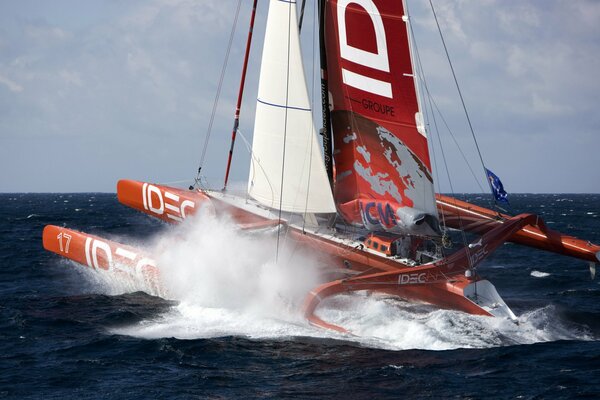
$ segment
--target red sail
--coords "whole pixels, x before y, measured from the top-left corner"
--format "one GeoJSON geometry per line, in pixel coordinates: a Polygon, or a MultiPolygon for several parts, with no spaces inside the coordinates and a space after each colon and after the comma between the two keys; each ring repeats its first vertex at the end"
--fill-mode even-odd
{"type": "Polygon", "coordinates": [[[408,25],[402,2],[398,0],[328,0],[325,12],[325,45],[331,114],[335,150],[334,155],[336,173],[335,186],[335,199],[338,210],[347,222],[374,230],[387,230],[430,235],[439,232],[429,154],[416,94],[415,81],[409,48],[408,25]]]}

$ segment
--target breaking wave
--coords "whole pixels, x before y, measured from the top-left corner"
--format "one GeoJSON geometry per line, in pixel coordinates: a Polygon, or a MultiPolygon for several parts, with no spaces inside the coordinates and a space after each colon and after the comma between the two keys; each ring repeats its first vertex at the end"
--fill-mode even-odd
{"type": "Polygon", "coordinates": [[[545,272],[541,271],[534,270],[529,274],[533,277],[540,278],[542,278],[550,276],[550,273],[545,272]]]}

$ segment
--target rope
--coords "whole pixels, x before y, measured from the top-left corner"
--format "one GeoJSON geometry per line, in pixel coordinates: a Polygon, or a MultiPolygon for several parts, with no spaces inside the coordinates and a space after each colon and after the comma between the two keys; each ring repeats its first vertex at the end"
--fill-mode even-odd
{"type": "MultiPolygon", "coordinates": [[[[453,197],[455,196],[452,180],[449,170],[448,165],[443,146],[442,147],[441,137],[438,126],[437,121],[433,107],[433,102],[432,97],[425,80],[425,76],[420,57],[416,44],[414,40],[414,33],[412,29],[412,24],[409,24],[410,29],[413,40],[413,48],[416,50],[414,51],[417,61],[417,67],[420,72],[420,79],[427,94],[428,105],[431,112],[435,134],[438,140],[443,162],[451,192],[453,197]]],[[[463,243],[465,247],[468,255],[468,250],[466,234],[462,228],[463,227],[462,220],[459,213],[458,217],[460,229],[463,243]]],[[[471,259],[469,254],[467,258],[470,269],[472,266],[471,259]]],[[[442,211],[443,224],[446,229],[445,220],[443,212],[442,211]]],[[[434,147],[432,142],[432,149],[434,147]]],[[[461,152],[462,155],[462,149],[461,152]]],[[[437,163],[436,166],[437,169],[437,163]]]]}
{"type": "Polygon", "coordinates": [[[201,156],[199,166],[195,180],[195,184],[199,186],[200,180],[200,174],[204,163],[209,140],[212,132],[212,128],[221,92],[225,74],[227,67],[230,54],[240,11],[242,0],[238,0],[238,4],[235,12],[233,25],[231,29],[227,50],[221,71],[216,93],[208,126],[201,156]]]}
{"type": "MultiPolygon", "coordinates": [[[[482,193],[484,191],[472,168],[462,149],[445,118],[429,89],[420,55],[415,38],[414,32],[412,28],[412,24],[409,24],[414,49],[417,60],[417,64],[420,74],[417,75],[425,91],[429,104],[429,109],[432,116],[437,110],[437,112],[454,142],[470,172],[482,193]],[[435,109],[431,107],[432,103],[435,109]]],[[[431,149],[435,159],[434,147],[432,145],[431,149]]],[[[436,165],[436,174],[439,174],[436,165]]],[[[425,109],[426,113],[428,110],[426,107],[425,109]]],[[[441,192],[441,188],[438,185],[438,187],[441,192]]]]}
{"type": "Polygon", "coordinates": [[[287,60],[286,83],[286,94],[284,120],[283,144],[282,165],[280,188],[280,196],[278,218],[279,224],[277,234],[276,261],[278,261],[279,255],[281,224],[282,210],[283,194],[285,170],[286,147],[287,137],[287,127],[288,115],[289,95],[290,61],[291,21],[292,10],[291,7],[296,5],[288,4],[288,27],[287,50],[287,60]]]}
{"type": "MultiPolygon", "coordinates": [[[[424,88],[427,89],[426,85],[424,72],[418,49],[416,45],[416,40],[412,28],[412,24],[409,24],[411,32],[411,36],[413,39],[413,47],[415,51],[415,55],[417,60],[417,66],[419,73],[419,80],[422,84],[424,88]]],[[[428,102],[425,102],[424,113],[426,122],[430,121],[429,114],[431,114],[433,119],[433,110],[431,110],[431,97],[427,90],[424,93],[428,95],[427,98],[428,102]]],[[[435,146],[431,142],[431,152],[436,176],[440,176],[439,168],[435,151],[435,146]]],[[[444,213],[441,213],[442,219],[442,224],[445,233],[447,228],[444,213]]],[[[435,184],[438,188],[438,192],[441,192],[441,185],[438,179],[436,179],[435,184]]],[[[429,128],[429,123],[427,123],[427,127],[429,128]]],[[[408,9],[407,12],[408,15],[408,9]]]]}
{"type": "MultiPolygon", "coordinates": [[[[453,186],[451,177],[449,171],[445,154],[441,141],[441,134],[440,136],[437,123],[437,119],[435,118],[435,114],[432,115],[436,134],[440,147],[444,164],[446,171],[447,177],[450,187],[451,192],[453,197],[455,197],[455,194],[453,186]]],[[[468,244],[465,232],[464,232],[462,219],[460,213],[458,213],[458,217],[461,235],[464,246],[467,248],[467,253],[469,252],[467,244],[468,244]]],[[[467,258],[469,263],[469,267],[471,267],[471,259],[469,253],[467,258]]],[[[429,97],[430,105],[431,108],[431,97],[429,97]]]]}
{"type": "MultiPolygon", "coordinates": [[[[260,162],[260,161],[255,155],[252,149],[251,145],[240,129],[238,127],[237,133],[241,138],[245,145],[249,155],[250,155],[252,164],[255,165],[254,170],[255,172],[258,166],[262,172],[266,176],[268,176],[266,171],[260,162]]],[[[273,187],[270,180],[266,178],[266,180],[269,185],[270,192],[272,197],[274,196],[274,192],[273,187]]],[[[246,201],[249,197],[248,191],[246,191],[246,201]]],[[[254,178],[254,174],[250,179],[253,180],[254,178]]]]}
{"type": "Polygon", "coordinates": [[[484,190],[472,167],[466,157],[461,147],[456,139],[445,118],[438,106],[433,97],[430,93],[428,88],[425,84],[425,88],[435,108],[435,109],[440,117],[457,148],[470,171],[481,192],[484,192],[484,190]]]}
{"type": "MultiPolygon", "coordinates": [[[[408,25],[410,32],[409,38],[411,41],[414,51],[415,65],[418,70],[413,72],[426,90],[422,95],[424,101],[425,99],[424,94],[428,94],[429,106],[431,106],[431,99],[428,92],[425,77],[425,75],[418,48],[416,41],[416,37],[412,26],[408,4],[405,2],[405,13],[408,19],[407,25],[408,25]]],[[[434,167],[437,176],[440,176],[435,150],[432,142],[430,145],[434,167]]],[[[428,124],[429,118],[428,114],[430,110],[427,107],[427,103],[425,103],[424,112],[424,119],[428,124]]],[[[447,228],[444,215],[442,212],[442,225],[445,232],[447,228]]],[[[441,192],[441,186],[438,180],[435,180],[435,184],[438,188],[438,191],[441,192]]],[[[430,112],[433,116],[433,111],[430,112]]]]}

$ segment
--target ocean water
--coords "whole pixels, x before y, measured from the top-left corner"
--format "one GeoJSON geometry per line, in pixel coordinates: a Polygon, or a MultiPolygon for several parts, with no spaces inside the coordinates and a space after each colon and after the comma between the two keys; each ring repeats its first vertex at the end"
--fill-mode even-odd
{"type": "MultiPolygon", "coordinates": [[[[327,299],[317,312],[321,317],[351,330],[356,335],[342,335],[307,326],[298,312],[298,303],[314,282],[319,259],[284,248],[278,264],[272,261],[273,238],[240,234],[226,221],[199,218],[179,227],[169,226],[119,204],[114,194],[0,194],[0,398],[112,398],[137,399],[160,398],[376,398],[600,398],[600,280],[591,280],[586,262],[510,244],[501,247],[480,266],[479,273],[492,281],[519,319],[518,323],[406,303],[390,297],[360,293],[327,299]],[[110,276],[102,276],[43,250],[40,236],[45,224],[63,225],[145,249],[158,259],[162,275],[168,276],[168,293],[160,297],[123,285],[110,276]]],[[[600,244],[600,195],[522,195],[511,195],[514,213],[529,212],[540,214],[550,227],[600,244]]],[[[478,195],[465,196],[473,202],[483,201],[478,195]]]]}

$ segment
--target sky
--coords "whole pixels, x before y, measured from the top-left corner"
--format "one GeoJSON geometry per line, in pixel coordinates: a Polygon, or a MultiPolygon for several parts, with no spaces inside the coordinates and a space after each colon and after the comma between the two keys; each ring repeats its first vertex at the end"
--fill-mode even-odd
{"type": "MultiPolygon", "coordinates": [[[[198,168],[238,0],[86,0],[23,0],[0,1],[0,192],[115,192],[117,179],[126,178],[175,185],[192,183],[198,168]]],[[[600,171],[597,154],[600,147],[600,2],[589,0],[433,0],[485,164],[501,178],[508,192],[547,193],[600,193],[600,171]]],[[[431,131],[437,189],[447,193],[450,189],[439,145],[441,141],[454,192],[479,192],[484,185],[482,170],[428,3],[423,0],[408,0],[411,20],[428,87],[478,179],[473,178],[457,147],[444,128],[440,130],[441,140],[431,131]]],[[[221,187],[226,163],[251,4],[251,0],[242,0],[236,33],[202,171],[211,187],[221,187]]],[[[244,137],[251,142],[261,48],[268,2],[260,0],[240,125],[244,137]]],[[[313,48],[313,0],[309,4],[302,34],[307,79],[314,94],[316,115],[320,115],[313,48]]],[[[249,156],[242,139],[237,141],[231,180],[242,184],[247,179],[249,156]]]]}

